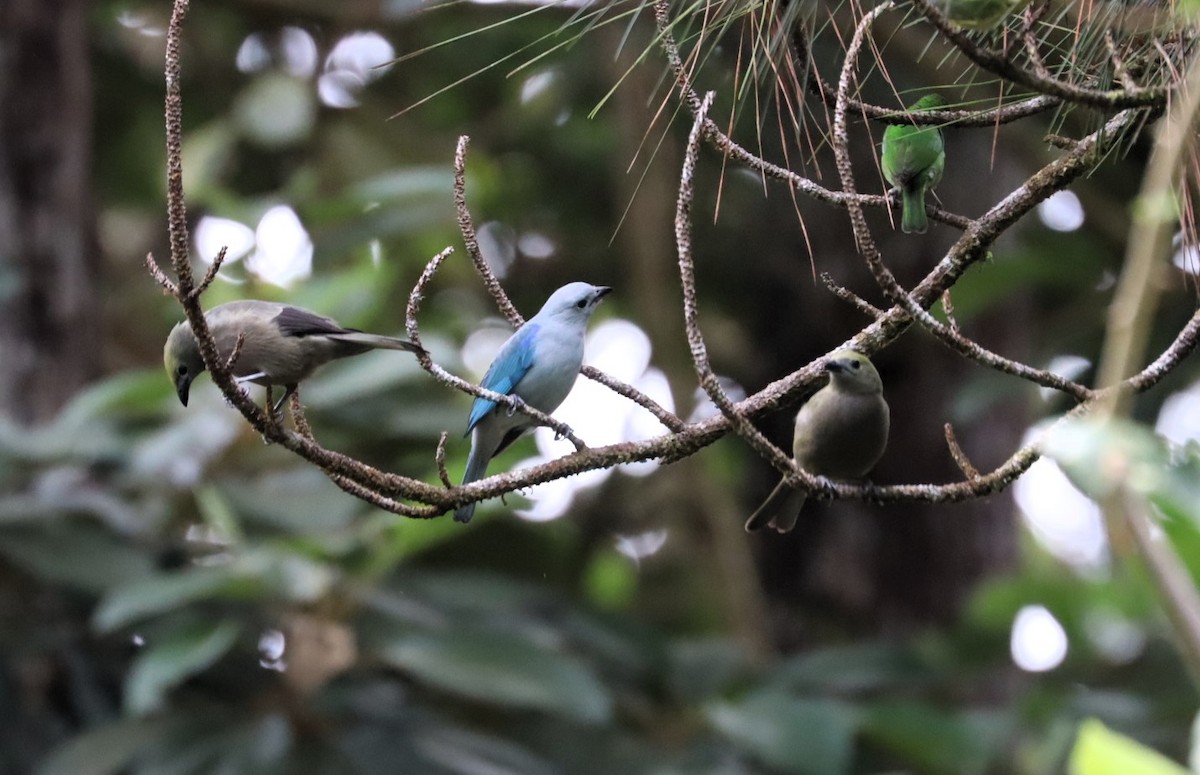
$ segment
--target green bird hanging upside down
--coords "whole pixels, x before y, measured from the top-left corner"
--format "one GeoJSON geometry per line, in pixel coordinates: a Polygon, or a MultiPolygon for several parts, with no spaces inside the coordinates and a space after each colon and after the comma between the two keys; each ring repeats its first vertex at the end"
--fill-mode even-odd
{"type": "MultiPolygon", "coordinates": [[[[940,128],[931,125],[893,124],[885,129],[882,145],[881,167],[884,177],[900,194],[902,202],[901,228],[904,233],[926,233],[927,219],[925,211],[925,194],[941,180],[945,158],[943,138],[940,128]]],[[[944,101],[938,94],[930,94],[923,97],[909,108],[910,112],[932,110],[944,106],[944,101]]]]}
{"type": "MultiPolygon", "coordinates": [[[[826,359],[824,366],[830,377],[829,383],[815,393],[800,409],[795,420],[793,447],[794,459],[799,467],[810,473],[835,479],[857,479],[866,475],[882,455],[887,443],[890,422],[889,407],[883,396],[880,376],[868,357],[852,350],[839,350],[826,359]]],[[[792,530],[808,495],[804,490],[788,488],[782,480],[767,499],[747,520],[744,528],[750,533],[768,525],[782,534],[792,530]]]]}
{"type": "Polygon", "coordinates": [[[977,30],[990,29],[1011,13],[1018,11],[1028,4],[1030,0],[934,0],[934,5],[952,22],[966,29],[977,30]]]}

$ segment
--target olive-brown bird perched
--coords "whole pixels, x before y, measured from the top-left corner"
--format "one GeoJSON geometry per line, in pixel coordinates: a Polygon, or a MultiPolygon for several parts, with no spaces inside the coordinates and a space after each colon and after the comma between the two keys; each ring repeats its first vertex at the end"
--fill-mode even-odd
{"type": "MultiPolygon", "coordinates": [[[[880,376],[868,357],[849,349],[835,352],[824,361],[824,368],[831,380],[805,403],[796,415],[793,444],[794,459],[800,468],[812,474],[840,480],[861,478],[870,471],[882,455],[887,443],[890,422],[889,407],[883,396],[880,376]]],[[[767,525],[782,533],[792,530],[807,497],[806,490],[790,488],[781,481],[762,505],[750,516],[745,525],[746,531],[756,531],[767,525]]]]}
{"type": "MultiPolygon", "coordinates": [[[[245,337],[232,371],[237,383],[251,382],[266,386],[283,385],[286,393],[273,407],[276,412],[301,382],[330,360],[361,354],[373,349],[387,349],[420,352],[421,348],[403,339],[366,333],[343,327],[332,319],[302,308],[280,303],[255,300],[242,300],[219,305],[206,312],[205,318],[221,358],[229,358],[240,334],[245,337]]],[[[187,406],[191,382],[205,370],[198,343],[188,322],[184,319],[171,330],[164,347],[164,366],[181,402],[187,406]]]]}

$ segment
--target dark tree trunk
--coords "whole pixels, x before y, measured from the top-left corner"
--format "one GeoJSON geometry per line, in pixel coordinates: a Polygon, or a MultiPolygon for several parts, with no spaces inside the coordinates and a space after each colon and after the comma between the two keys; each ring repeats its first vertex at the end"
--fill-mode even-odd
{"type": "MultiPolygon", "coordinates": [[[[101,335],[99,294],[95,291],[99,266],[91,194],[92,89],[88,47],[87,0],[3,0],[0,4],[0,414],[27,425],[49,420],[98,370],[101,335]]],[[[79,720],[72,680],[90,667],[78,656],[90,650],[72,636],[87,617],[56,591],[45,588],[4,561],[0,563],[0,631],[5,634],[0,657],[0,772],[30,772],[42,755],[68,735],[79,720]],[[31,639],[34,631],[73,633],[50,643],[31,639]]]]}
{"type": "Polygon", "coordinates": [[[48,419],[98,371],[101,335],[95,286],[99,268],[90,191],[92,90],[88,57],[86,0],[6,0],[0,4],[0,411],[26,423],[48,419]]]}

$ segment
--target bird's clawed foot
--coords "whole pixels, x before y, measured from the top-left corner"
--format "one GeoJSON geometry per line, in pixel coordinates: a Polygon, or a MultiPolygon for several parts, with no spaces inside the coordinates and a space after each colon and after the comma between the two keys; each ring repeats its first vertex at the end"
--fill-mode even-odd
{"type": "MultiPolygon", "coordinates": [[[[284,395],[272,406],[270,411],[274,415],[278,415],[281,408],[287,401],[297,390],[297,384],[287,385],[284,395]]],[[[270,403],[271,389],[268,385],[267,402],[270,403]]]]}
{"type": "Polygon", "coordinates": [[[512,417],[519,411],[523,409],[527,406],[523,399],[516,395],[510,394],[511,403],[507,406],[506,415],[508,417],[512,417]]]}

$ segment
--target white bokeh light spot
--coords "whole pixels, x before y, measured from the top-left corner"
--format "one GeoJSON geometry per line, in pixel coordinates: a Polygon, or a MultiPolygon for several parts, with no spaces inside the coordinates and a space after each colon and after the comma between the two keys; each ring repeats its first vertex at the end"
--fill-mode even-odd
{"type": "MultiPolygon", "coordinates": [[[[1014,499],[1033,535],[1050,553],[1080,570],[1097,571],[1105,567],[1107,562],[1107,542],[1101,514],[1097,505],[1074,487],[1056,463],[1046,458],[1040,458],[1017,481],[1013,487],[1014,499]]],[[[1035,432],[1031,431],[1021,445],[1028,443],[1035,432]]]]}
{"type": "Polygon", "coordinates": [[[503,344],[513,332],[512,328],[499,319],[490,319],[468,337],[464,343],[460,355],[461,360],[466,368],[478,377],[482,377],[503,344]]]}
{"type": "Polygon", "coordinates": [[[615,543],[616,549],[621,554],[631,559],[637,564],[644,558],[654,555],[665,546],[668,536],[668,529],[662,528],[638,534],[626,535],[617,535],[615,543]]]}
{"type": "Polygon", "coordinates": [[[322,102],[331,107],[338,108],[354,107],[359,104],[357,94],[365,85],[381,76],[391,68],[390,62],[396,58],[395,49],[383,36],[375,32],[357,32],[341,38],[334,47],[326,59],[323,72],[318,81],[318,94],[322,102]]]}
{"type": "Polygon", "coordinates": [[[196,225],[194,232],[195,246],[199,259],[210,264],[222,248],[226,248],[224,264],[228,265],[241,259],[255,246],[255,233],[250,227],[236,220],[212,216],[203,216],[196,225]]]}
{"type": "Polygon", "coordinates": [[[294,210],[285,204],[271,208],[264,214],[255,231],[256,243],[255,251],[246,261],[247,270],[266,282],[287,288],[295,281],[309,277],[312,271],[313,243],[294,210]]]}
{"type": "MultiPolygon", "coordinates": [[[[648,368],[643,375],[633,382],[634,387],[653,400],[669,412],[674,412],[675,408],[669,383],[664,372],[656,368],[648,368]]],[[[638,442],[664,433],[664,427],[650,412],[637,407],[631,407],[626,417],[624,439],[638,442]]],[[[623,464],[619,469],[623,473],[633,476],[644,476],[653,472],[661,464],[656,459],[623,464]]]]}
{"type": "Polygon", "coordinates": [[[523,256],[534,259],[545,259],[553,255],[556,249],[555,243],[547,236],[539,232],[531,231],[522,234],[518,241],[518,248],[523,256]]]}
{"type": "Polygon", "coordinates": [[[1054,231],[1063,232],[1072,232],[1082,227],[1084,222],[1084,212],[1081,202],[1075,194],[1069,191],[1061,191],[1054,194],[1039,204],[1037,208],[1037,213],[1043,224],[1054,231]]]}
{"type": "Polygon", "coordinates": [[[1193,245],[1185,245],[1177,248],[1172,260],[1173,265],[1186,273],[1194,276],[1200,274],[1200,247],[1193,245]]]}
{"type": "Polygon", "coordinates": [[[503,223],[495,221],[483,223],[477,230],[477,239],[480,252],[486,262],[496,276],[501,279],[505,278],[510,267],[516,259],[517,249],[515,233],[511,227],[503,223]]]}
{"type": "Polygon", "coordinates": [[[1068,650],[1068,639],[1064,628],[1048,609],[1041,605],[1026,605],[1018,611],[1011,628],[1010,651],[1014,662],[1019,668],[1028,672],[1046,672],[1059,666],[1066,657],[1068,650]]]}
{"type": "Polygon", "coordinates": [[[254,33],[247,36],[242,42],[236,54],[235,65],[240,72],[247,73],[259,72],[264,69],[270,64],[271,58],[270,52],[261,33],[254,33]]]}
{"type": "Polygon", "coordinates": [[[1156,432],[1174,444],[1183,445],[1192,440],[1200,441],[1200,380],[1184,390],[1170,395],[1162,404],[1155,426],[1156,432]]]}
{"type": "MultiPolygon", "coordinates": [[[[1075,381],[1086,372],[1092,365],[1090,360],[1081,356],[1072,354],[1064,354],[1053,357],[1046,366],[1046,370],[1067,380],[1075,381]]],[[[1044,400],[1048,400],[1060,394],[1058,390],[1047,387],[1039,387],[1039,395],[1044,400]]]]}
{"type": "Polygon", "coordinates": [[[553,84],[556,79],[556,73],[551,70],[547,70],[534,74],[527,78],[522,84],[520,92],[520,103],[525,104],[535,99],[540,95],[546,92],[553,84]]]}
{"type": "Polygon", "coordinates": [[[300,78],[309,78],[315,73],[319,58],[316,43],[310,33],[300,27],[292,26],[283,27],[280,36],[280,52],[284,70],[290,75],[300,78]]]}

